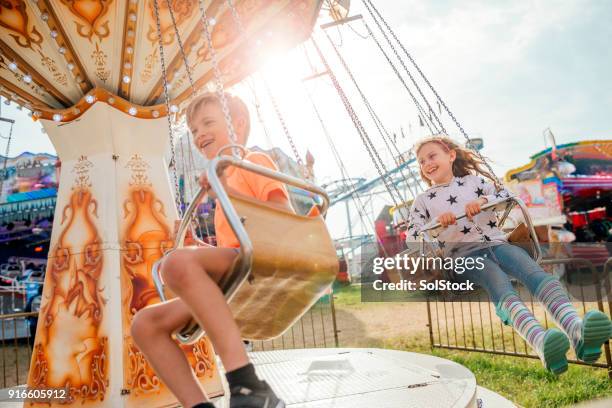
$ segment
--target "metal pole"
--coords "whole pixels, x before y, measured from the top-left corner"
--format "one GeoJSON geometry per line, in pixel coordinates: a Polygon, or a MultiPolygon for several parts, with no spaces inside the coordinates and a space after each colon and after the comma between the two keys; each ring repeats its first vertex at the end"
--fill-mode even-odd
{"type": "Polygon", "coordinates": [[[347,219],[349,234],[349,242],[351,246],[351,253],[352,251],[352,237],[353,237],[351,221],[350,214],[349,201],[347,200],[345,201],[346,207],[346,211],[347,219]]]}

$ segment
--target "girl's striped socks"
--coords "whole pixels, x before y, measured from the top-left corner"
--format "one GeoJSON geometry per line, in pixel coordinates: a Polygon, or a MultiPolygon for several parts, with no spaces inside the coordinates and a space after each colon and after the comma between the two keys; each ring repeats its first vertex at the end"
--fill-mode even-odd
{"type": "Polygon", "coordinates": [[[515,330],[537,353],[546,368],[555,374],[560,374],[567,370],[567,361],[566,354],[569,347],[569,341],[558,329],[545,329],[521,300],[516,293],[512,292],[502,298],[496,308],[497,314],[501,317],[505,324],[511,324],[515,330]]]}
{"type": "Polygon", "coordinates": [[[593,310],[586,313],[582,320],[571,302],[565,290],[557,279],[551,276],[542,282],[536,291],[537,298],[547,309],[553,320],[566,334],[571,342],[578,359],[590,363],[597,361],[601,354],[601,346],[612,336],[612,323],[607,315],[597,310],[593,310]]]}

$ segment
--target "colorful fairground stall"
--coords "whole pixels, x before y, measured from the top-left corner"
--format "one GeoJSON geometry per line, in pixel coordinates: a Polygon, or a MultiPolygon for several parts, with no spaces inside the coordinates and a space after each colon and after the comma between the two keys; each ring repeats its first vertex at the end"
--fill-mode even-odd
{"type": "Polygon", "coordinates": [[[600,226],[610,222],[612,210],[612,141],[595,140],[564,144],[544,150],[532,156],[528,164],[508,172],[505,178],[506,185],[523,199],[538,224],[566,224],[572,232],[580,234],[580,230],[591,229],[597,240],[604,240],[609,237],[609,231],[604,231],[600,226]]]}
{"type": "Polygon", "coordinates": [[[0,264],[8,263],[9,257],[38,258],[46,260],[55,206],[58,185],[59,163],[56,156],[44,153],[40,154],[25,152],[15,157],[11,158],[0,156],[1,173],[0,180],[0,264]]]}
{"type": "MultiPolygon", "coordinates": [[[[576,242],[567,247],[570,255],[591,260],[596,265],[602,265],[610,255],[608,249],[612,231],[612,140],[591,140],[586,141],[556,145],[531,156],[531,161],[527,165],[508,171],[505,177],[505,185],[525,202],[534,221],[534,225],[538,226],[543,236],[549,238],[550,242],[576,242]]],[[[520,217],[511,214],[511,220],[520,221],[520,217]]]]}

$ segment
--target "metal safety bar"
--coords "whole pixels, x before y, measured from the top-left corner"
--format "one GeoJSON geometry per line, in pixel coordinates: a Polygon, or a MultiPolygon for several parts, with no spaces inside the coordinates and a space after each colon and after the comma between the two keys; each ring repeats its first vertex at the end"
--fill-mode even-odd
{"type": "MultiPolygon", "coordinates": [[[[514,206],[518,205],[521,210],[531,238],[534,248],[534,252],[533,257],[536,262],[540,264],[542,257],[542,252],[535,229],[527,208],[523,201],[519,198],[515,196],[512,196],[502,199],[489,202],[481,207],[481,211],[492,210],[496,212],[503,211],[505,212],[499,220],[499,229],[504,224],[510,212],[514,206]]],[[[438,220],[434,220],[424,226],[420,232],[421,242],[421,254],[425,254],[425,243],[433,241],[432,234],[433,232],[443,228],[438,220]]],[[[464,212],[456,216],[456,220],[460,220],[468,216],[464,212]]]]}

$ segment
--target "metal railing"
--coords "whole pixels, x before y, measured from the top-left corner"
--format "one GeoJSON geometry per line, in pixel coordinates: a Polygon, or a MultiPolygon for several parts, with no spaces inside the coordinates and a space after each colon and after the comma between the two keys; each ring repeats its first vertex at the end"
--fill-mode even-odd
{"type": "Polygon", "coordinates": [[[278,338],[272,340],[256,341],[252,342],[252,351],[263,351],[307,348],[314,348],[339,347],[338,335],[339,331],[337,325],[333,294],[330,294],[323,297],[286,332],[278,338]]]}
{"type": "MultiPolygon", "coordinates": [[[[505,326],[495,313],[495,308],[484,289],[467,294],[462,294],[460,300],[456,298],[451,299],[448,294],[440,293],[432,295],[427,299],[428,328],[431,347],[538,359],[539,358],[523,339],[509,326],[505,326]]],[[[612,318],[612,300],[610,276],[612,269],[612,258],[608,259],[603,268],[603,274],[598,274],[597,268],[587,259],[577,258],[566,258],[562,259],[545,259],[540,262],[541,265],[580,265],[578,270],[580,276],[584,270],[592,275],[593,281],[588,285],[579,284],[580,300],[574,304],[584,314],[589,309],[595,308],[607,314],[612,318]],[[587,302],[585,292],[591,290],[595,295],[592,302],[587,302]]],[[[544,326],[550,326],[545,309],[537,303],[527,289],[521,284],[517,282],[516,289],[520,297],[544,326]]],[[[604,352],[600,360],[591,365],[575,359],[568,359],[569,363],[585,365],[607,369],[609,378],[612,378],[612,358],[609,340],[603,346],[604,352]]]]}
{"type": "MultiPolygon", "coordinates": [[[[338,334],[333,297],[331,294],[323,297],[282,336],[273,340],[252,342],[252,351],[263,351],[287,349],[304,348],[338,347],[338,334]]],[[[0,388],[12,387],[26,383],[31,359],[32,347],[34,343],[34,339],[30,329],[28,318],[38,318],[38,312],[24,313],[0,314],[0,372],[2,376],[0,388]]]]}
{"type": "Polygon", "coordinates": [[[37,318],[38,312],[30,312],[28,313],[17,313],[0,315],[0,371],[2,374],[2,388],[11,387],[26,383],[29,369],[34,339],[32,338],[28,318],[37,318]]]}

